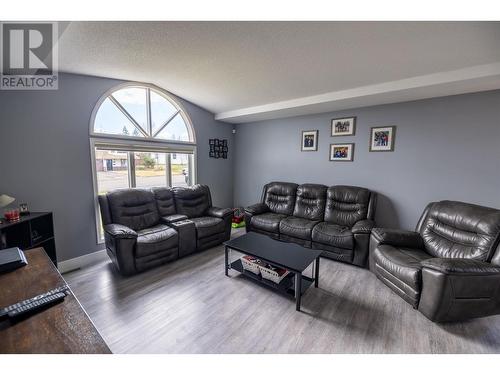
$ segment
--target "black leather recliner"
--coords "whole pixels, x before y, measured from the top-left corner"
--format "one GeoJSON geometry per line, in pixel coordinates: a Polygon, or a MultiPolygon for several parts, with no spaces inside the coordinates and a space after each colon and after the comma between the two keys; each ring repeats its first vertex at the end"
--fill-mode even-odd
{"type": "Polygon", "coordinates": [[[323,250],[323,256],[361,266],[366,266],[368,255],[368,247],[371,230],[374,225],[374,218],[376,202],[376,193],[364,188],[351,186],[335,186],[329,187],[317,184],[308,184],[298,185],[293,183],[279,182],[272,182],[265,185],[262,194],[261,203],[250,206],[245,209],[246,230],[265,234],[273,238],[296,243],[308,248],[323,250]]]}
{"type": "Polygon", "coordinates": [[[431,203],[427,206],[418,222],[415,232],[400,230],[376,228],[372,231],[370,242],[370,268],[382,282],[431,320],[436,322],[455,321],[500,313],[500,210],[456,201],[443,201],[431,203]]]}
{"type": "Polygon", "coordinates": [[[206,185],[196,185],[191,187],[140,189],[120,189],[98,196],[105,237],[106,250],[119,272],[124,275],[131,275],[176,259],[182,256],[217,245],[230,238],[232,210],[213,207],[209,189],[206,185]]]}

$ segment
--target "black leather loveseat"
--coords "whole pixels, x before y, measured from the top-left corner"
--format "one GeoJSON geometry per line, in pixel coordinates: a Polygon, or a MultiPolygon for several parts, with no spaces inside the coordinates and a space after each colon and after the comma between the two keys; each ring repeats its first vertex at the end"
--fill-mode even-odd
{"type": "Polygon", "coordinates": [[[351,186],[333,186],[329,187],[317,184],[306,184],[300,185],[284,182],[271,182],[264,186],[260,203],[247,207],[245,211],[246,230],[265,234],[273,238],[297,243],[308,248],[323,250],[323,256],[361,266],[366,266],[368,255],[369,241],[371,230],[374,225],[374,220],[376,201],[376,193],[364,188],[351,186]]]}
{"type": "Polygon", "coordinates": [[[370,243],[370,268],[383,283],[431,320],[439,322],[461,320],[500,313],[500,210],[454,201],[442,201],[428,204],[417,225],[415,232],[400,230],[376,228],[372,231],[370,243]]]}
{"type": "Polygon", "coordinates": [[[203,184],[190,187],[185,187],[142,189],[119,189],[99,196],[99,200],[107,253],[121,274],[130,275],[154,267],[200,250],[215,246],[230,238],[232,210],[213,207],[209,188],[203,184]]]}

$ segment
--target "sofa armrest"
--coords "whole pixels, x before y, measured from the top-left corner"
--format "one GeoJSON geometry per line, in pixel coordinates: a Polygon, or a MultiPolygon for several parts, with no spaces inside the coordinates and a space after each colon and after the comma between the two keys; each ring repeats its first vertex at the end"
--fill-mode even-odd
{"type": "Polygon", "coordinates": [[[500,275],[500,267],[486,262],[470,259],[433,258],[432,258],[421,262],[422,266],[446,274],[474,275],[491,275],[496,274],[500,275]]]}
{"type": "Polygon", "coordinates": [[[351,229],[352,233],[355,234],[370,234],[375,224],[374,220],[366,219],[365,220],[361,220],[355,223],[351,229]]]}
{"type": "Polygon", "coordinates": [[[104,225],[104,233],[107,252],[121,275],[126,275],[124,276],[135,274],[137,271],[135,267],[135,257],[134,253],[138,235],[134,230],[123,225],[117,224],[104,225]]]}
{"type": "Polygon", "coordinates": [[[244,209],[245,213],[244,215],[245,219],[245,226],[246,232],[252,231],[252,226],[251,222],[254,215],[259,215],[270,211],[269,207],[266,204],[262,203],[258,203],[253,205],[249,206],[244,209]]]}
{"type": "Polygon", "coordinates": [[[363,267],[366,267],[369,254],[370,235],[371,231],[375,224],[373,220],[369,219],[365,219],[357,222],[352,226],[351,231],[353,235],[354,239],[354,253],[352,261],[353,264],[363,267]]]}
{"type": "Polygon", "coordinates": [[[222,208],[214,207],[210,207],[207,211],[207,215],[210,216],[221,218],[224,218],[233,214],[233,210],[229,208],[222,208]]]}
{"type": "Polygon", "coordinates": [[[436,322],[464,321],[468,319],[491,315],[500,313],[500,267],[481,261],[469,259],[454,259],[432,258],[421,262],[422,266],[422,290],[418,310],[429,319],[436,322]]]}
{"type": "Polygon", "coordinates": [[[168,224],[188,219],[189,218],[185,215],[177,214],[172,214],[174,215],[170,215],[161,217],[161,221],[167,224],[168,224]]]}
{"type": "Polygon", "coordinates": [[[259,203],[252,205],[245,208],[245,213],[251,215],[257,215],[269,212],[269,208],[266,204],[262,203],[259,203]]]}
{"type": "Polygon", "coordinates": [[[402,230],[396,229],[378,228],[374,228],[371,233],[371,242],[374,243],[370,246],[376,245],[376,246],[380,245],[385,244],[397,247],[405,247],[412,248],[423,249],[424,247],[423,241],[419,233],[411,231],[402,230]]]}
{"type": "Polygon", "coordinates": [[[223,241],[227,241],[230,239],[232,226],[233,210],[229,208],[210,207],[206,213],[209,216],[216,217],[222,219],[224,223],[224,232],[223,241]]]}
{"type": "Polygon", "coordinates": [[[112,237],[116,239],[133,239],[137,238],[138,234],[135,231],[128,227],[120,224],[109,224],[104,226],[104,231],[112,237]]]}

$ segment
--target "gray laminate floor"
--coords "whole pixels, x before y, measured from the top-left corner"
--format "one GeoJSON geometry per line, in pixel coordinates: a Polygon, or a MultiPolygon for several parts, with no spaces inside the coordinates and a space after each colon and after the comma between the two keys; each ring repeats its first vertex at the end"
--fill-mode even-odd
{"type": "Polygon", "coordinates": [[[230,278],[224,276],[223,267],[224,249],[220,246],[129,278],[118,277],[109,261],[64,275],[69,284],[114,353],[500,353],[500,316],[483,318],[456,324],[437,325],[429,321],[388,289],[367,270],[325,259],[321,260],[320,289],[310,288],[302,298],[302,312],[295,312],[295,302],[239,276],[233,271],[230,278]]]}

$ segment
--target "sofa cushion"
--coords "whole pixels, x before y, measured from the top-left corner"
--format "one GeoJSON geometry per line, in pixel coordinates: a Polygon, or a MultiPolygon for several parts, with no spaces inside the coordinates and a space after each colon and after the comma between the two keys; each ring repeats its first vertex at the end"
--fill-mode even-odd
{"type": "Polygon", "coordinates": [[[281,220],[287,217],[286,215],[273,213],[265,213],[260,215],[256,215],[251,218],[251,226],[255,229],[273,233],[279,233],[279,227],[281,220]]]}
{"type": "Polygon", "coordinates": [[[150,190],[142,189],[118,189],[107,194],[109,206],[113,223],[126,226],[136,231],[153,226],[159,223],[160,219],[154,195],[150,190]]]}
{"type": "Polygon", "coordinates": [[[343,226],[352,227],[356,222],[368,218],[368,209],[371,191],[364,188],[352,186],[333,186],[328,188],[327,193],[324,221],[343,226]]]}
{"type": "Polygon", "coordinates": [[[222,233],[225,231],[224,220],[220,218],[207,216],[205,217],[199,217],[190,219],[194,222],[197,232],[197,237],[202,238],[214,235],[215,234],[222,233]]]}
{"type": "Polygon", "coordinates": [[[178,232],[164,224],[160,224],[146,229],[140,230],[138,232],[136,252],[136,257],[143,257],[172,248],[177,247],[178,245],[178,232]]]}
{"type": "Polygon", "coordinates": [[[211,205],[211,198],[208,186],[204,185],[194,185],[189,187],[175,187],[173,188],[176,210],[178,214],[186,215],[190,218],[204,216],[206,212],[211,205]]]}
{"type": "Polygon", "coordinates": [[[422,287],[421,276],[422,266],[421,262],[432,257],[422,250],[407,248],[399,248],[388,245],[381,245],[376,247],[372,255],[372,261],[374,262],[373,269],[377,276],[388,286],[414,307],[417,307],[422,287]]]}
{"type": "Polygon", "coordinates": [[[312,232],[312,238],[313,242],[320,243],[335,247],[352,250],[354,247],[354,239],[353,235],[351,231],[348,227],[329,223],[325,222],[321,222],[315,226],[312,232]]]}
{"type": "Polygon", "coordinates": [[[160,216],[168,216],[176,214],[174,195],[172,188],[166,187],[157,187],[151,189],[155,197],[155,198],[160,216]]]}
{"type": "Polygon", "coordinates": [[[424,242],[425,250],[434,257],[445,258],[455,258],[474,259],[482,261],[489,261],[497,247],[500,234],[500,210],[456,201],[442,201],[431,204],[421,221],[420,232],[424,242]]]}
{"type": "Polygon", "coordinates": [[[306,240],[311,240],[312,231],[315,225],[319,222],[315,221],[293,216],[289,216],[281,220],[279,227],[279,233],[288,236],[298,238],[306,240]]]}
{"type": "Polygon", "coordinates": [[[280,182],[272,182],[264,186],[264,198],[263,202],[267,205],[272,212],[279,214],[292,215],[294,208],[295,203],[296,195],[297,184],[292,183],[280,182]]]}
{"type": "Polygon", "coordinates": [[[322,221],[324,214],[326,198],[326,194],[327,186],[316,184],[301,184],[297,189],[295,207],[294,206],[293,216],[311,220],[322,221]]]}

